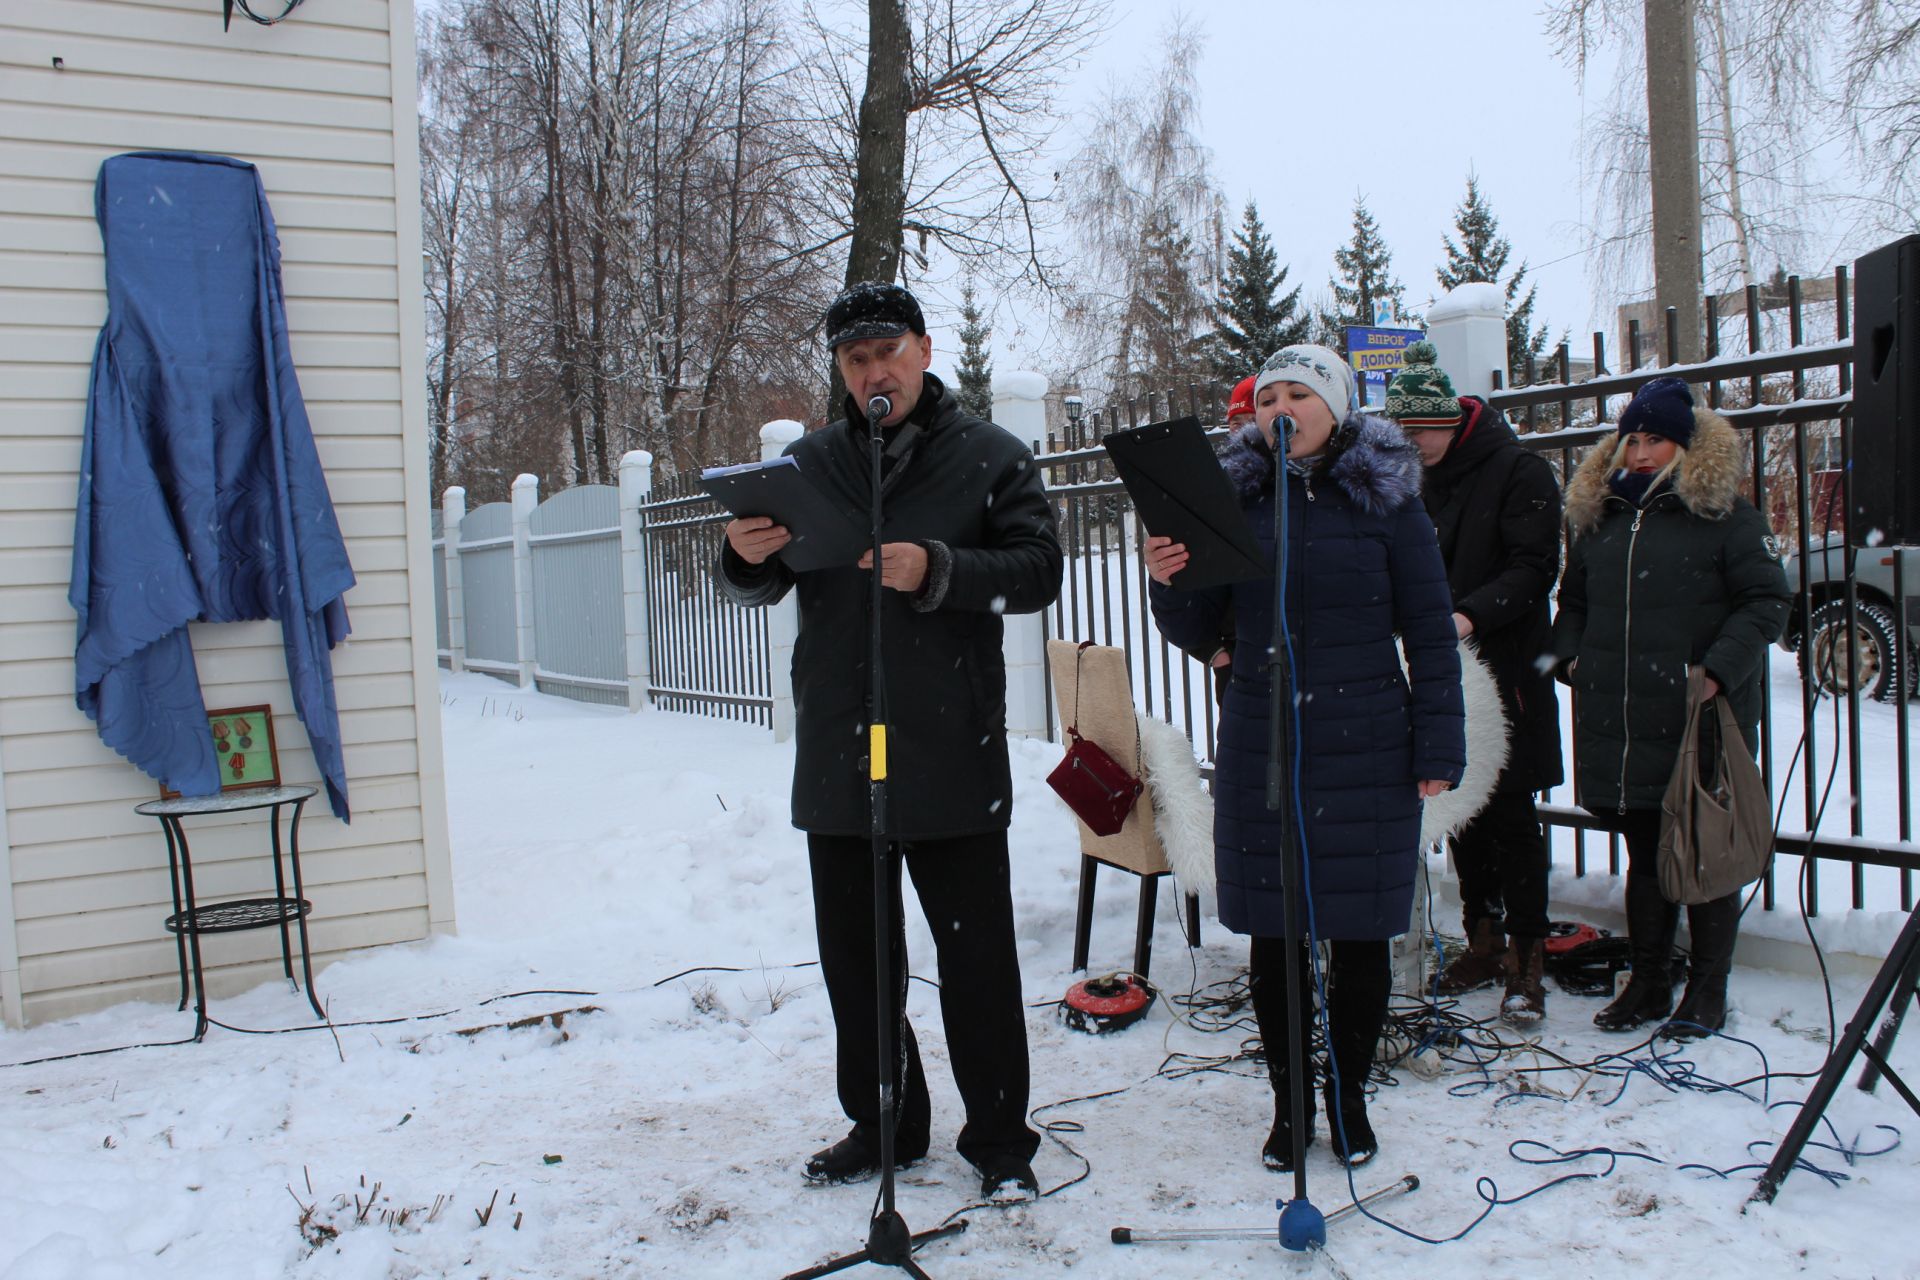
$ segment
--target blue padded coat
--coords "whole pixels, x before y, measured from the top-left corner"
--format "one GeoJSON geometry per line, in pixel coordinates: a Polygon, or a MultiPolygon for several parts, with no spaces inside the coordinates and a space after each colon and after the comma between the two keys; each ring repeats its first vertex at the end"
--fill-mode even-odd
{"type": "MultiPolygon", "coordinates": [[[[1301,798],[1315,933],[1322,939],[1386,939],[1407,931],[1413,895],[1421,810],[1418,779],[1460,780],[1465,761],[1463,705],[1450,591],[1431,521],[1421,503],[1419,456],[1392,423],[1356,414],[1348,418],[1310,477],[1288,473],[1287,618],[1298,692],[1301,798]]],[[[1150,598],[1158,626],[1171,642],[1196,654],[1215,650],[1229,613],[1239,640],[1220,722],[1214,783],[1216,864],[1221,922],[1236,933],[1284,935],[1279,819],[1264,800],[1270,689],[1263,638],[1272,634],[1273,583],[1267,578],[1193,592],[1153,584],[1150,598]]],[[[1228,445],[1221,462],[1238,489],[1244,512],[1271,560],[1274,516],[1273,455],[1256,428],[1246,428],[1228,445]]]]}

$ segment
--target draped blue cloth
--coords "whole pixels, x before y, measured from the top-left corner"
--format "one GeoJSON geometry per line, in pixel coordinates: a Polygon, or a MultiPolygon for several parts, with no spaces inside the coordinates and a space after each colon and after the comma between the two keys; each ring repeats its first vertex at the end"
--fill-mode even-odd
{"type": "Polygon", "coordinates": [[[295,711],[304,724],[335,815],[350,815],[329,650],[350,631],[342,596],[355,582],[327,488],[291,358],[275,225],[255,166],[212,154],[152,152],[113,156],[101,166],[94,200],[106,254],[109,313],[95,347],[79,484],[70,601],[77,614],[76,699],[106,742],[150,775],[186,795],[214,794],[221,784],[187,623],[279,619],[295,711]]]}

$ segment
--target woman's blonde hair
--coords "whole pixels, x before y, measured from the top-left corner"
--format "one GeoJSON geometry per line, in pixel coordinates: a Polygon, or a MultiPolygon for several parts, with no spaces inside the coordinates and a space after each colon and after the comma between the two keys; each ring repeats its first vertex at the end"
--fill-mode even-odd
{"type": "MultiPolygon", "coordinates": [[[[1671,460],[1655,474],[1651,483],[1656,486],[1672,479],[1681,468],[1687,456],[1687,448],[1673,441],[1675,448],[1675,453],[1671,460]]],[[[1609,473],[1619,473],[1623,468],[1624,457],[1627,449],[1628,433],[1619,435],[1609,463],[1609,473]]]]}

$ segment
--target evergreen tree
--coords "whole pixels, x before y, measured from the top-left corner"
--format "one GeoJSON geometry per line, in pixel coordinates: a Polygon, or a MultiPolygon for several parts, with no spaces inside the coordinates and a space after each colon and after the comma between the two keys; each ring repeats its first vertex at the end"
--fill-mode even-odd
{"type": "Polygon", "coordinates": [[[1317,318],[1322,343],[1346,355],[1345,328],[1352,326],[1372,326],[1375,322],[1375,303],[1388,300],[1395,315],[1400,312],[1404,299],[1404,286],[1392,278],[1390,252],[1362,196],[1355,199],[1352,242],[1334,252],[1337,275],[1330,280],[1334,307],[1317,318]]]}
{"type": "Polygon", "coordinates": [[[976,301],[973,283],[970,277],[962,286],[960,313],[963,323],[959,334],[962,346],[957,372],[956,400],[961,409],[982,418],[990,418],[992,407],[992,365],[988,346],[992,332],[992,325],[984,324],[976,301]]]}
{"type": "Polygon", "coordinates": [[[1524,262],[1510,275],[1504,275],[1511,255],[1511,243],[1499,233],[1497,219],[1478,189],[1477,176],[1469,173],[1465,201],[1456,209],[1454,226],[1460,241],[1443,235],[1445,262],[1435,272],[1440,287],[1448,291],[1467,282],[1486,282],[1504,285],[1509,357],[1508,383],[1513,386],[1523,382],[1528,355],[1539,360],[1548,344],[1547,327],[1532,325],[1537,287],[1528,287],[1523,297],[1520,293],[1528,271],[1524,262]]]}
{"type": "Polygon", "coordinates": [[[1142,224],[1135,288],[1124,317],[1133,335],[1128,368],[1115,368],[1115,385],[1124,395],[1173,390],[1211,375],[1207,354],[1210,308],[1195,268],[1194,243],[1170,206],[1149,210],[1142,224]]]}
{"type": "Polygon", "coordinates": [[[1251,199],[1227,253],[1227,267],[1214,308],[1216,321],[1209,353],[1215,376],[1233,382],[1256,372],[1268,356],[1282,347],[1309,340],[1309,318],[1299,310],[1299,287],[1281,296],[1289,268],[1277,264],[1277,256],[1251,199]]]}

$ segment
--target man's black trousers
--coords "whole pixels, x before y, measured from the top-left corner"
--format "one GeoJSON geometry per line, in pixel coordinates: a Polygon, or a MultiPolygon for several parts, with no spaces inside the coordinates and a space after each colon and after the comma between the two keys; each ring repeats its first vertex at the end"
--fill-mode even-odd
{"type": "MultiPolygon", "coordinates": [[[[895,929],[892,947],[896,1022],[896,1151],[902,1159],[925,1153],[930,1139],[930,1103],[917,1045],[905,1015],[907,959],[901,901],[901,850],[934,940],[942,1010],[951,1065],[967,1113],[956,1147],[974,1165],[1004,1153],[1031,1160],[1040,1140],[1026,1124],[1029,1073],[1024,1004],[1014,935],[1006,832],[907,843],[890,847],[889,874],[895,929]]],[[[868,837],[808,835],[819,954],[835,1024],[838,1095],[856,1138],[872,1152],[879,1152],[879,1107],[872,845],[868,837]]]]}
{"type": "Polygon", "coordinates": [[[1466,927],[1471,938],[1476,920],[1489,919],[1507,934],[1525,939],[1543,940],[1549,933],[1548,904],[1549,853],[1531,791],[1497,792],[1467,826],[1452,840],[1466,927]]]}

